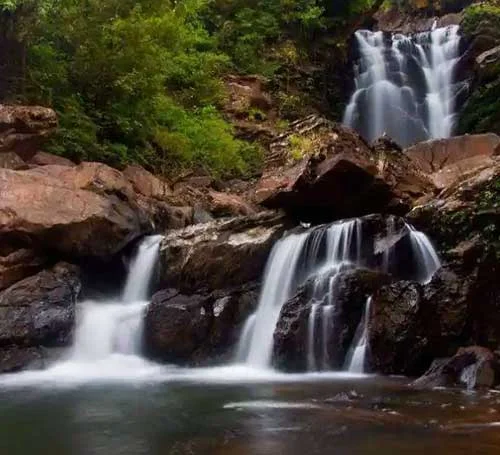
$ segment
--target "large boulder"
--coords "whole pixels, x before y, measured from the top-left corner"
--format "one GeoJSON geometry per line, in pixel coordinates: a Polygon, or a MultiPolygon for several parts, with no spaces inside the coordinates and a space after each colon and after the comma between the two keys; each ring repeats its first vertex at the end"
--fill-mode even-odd
{"type": "Polygon", "coordinates": [[[165,287],[173,287],[188,293],[194,293],[201,289],[206,290],[217,290],[252,282],[260,279],[270,251],[274,243],[283,233],[286,227],[286,221],[281,215],[271,212],[264,212],[257,215],[217,221],[188,227],[184,229],[167,232],[162,244],[160,256],[161,268],[161,281],[165,287]]]}
{"type": "Polygon", "coordinates": [[[139,208],[131,185],[120,172],[102,164],[96,163],[83,163],[77,167],[57,166],[45,166],[25,171],[0,170],[0,244],[8,243],[14,239],[41,250],[52,250],[59,253],[77,256],[109,256],[119,251],[130,241],[152,229],[147,213],[139,208]]]}
{"type": "Polygon", "coordinates": [[[300,220],[327,221],[377,212],[405,213],[411,206],[413,200],[433,190],[433,185],[400,150],[372,149],[356,133],[341,125],[318,120],[314,124],[307,123],[308,128],[301,128],[292,129],[271,144],[271,151],[266,163],[267,167],[254,192],[254,201],[270,208],[281,208],[300,220]]]}
{"type": "Polygon", "coordinates": [[[14,152],[25,160],[29,159],[37,152],[40,141],[52,133],[57,126],[57,118],[56,114],[52,109],[36,106],[26,106],[0,105],[0,153],[10,152],[14,152]]]}
{"type": "Polygon", "coordinates": [[[370,364],[374,371],[386,374],[403,374],[411,376],[417,376],[423,373],[433,359],[452,356],[459,347],[469,344],[480,344],[495,350],[500,343],[500,293],[497,283],[500,269],[497,254],[492,246],[479,240],[475,242],[464,242],[453,250],[448,252],[446,265],[436,272],[430,282],[422,285],[411,281],[399,281],[380,288],[372,296],[372,312],[369,324],[370,364]]]}
{"type": "Polygon", "coordinates": [[[451,185],[476,169],[491,166],[494,162],[494,156],[498,154],[498,148],[500,144],[500,137],[495,134],[488,134],[457,136],[452,138],[433,140],[419,143],[405,150],[405,154],[424,172],[428,174],[437,188],[442,189],[451,185]]]}
{"type": "Polygon", "coordinates": [[[155,294],[145,316],[144,335],[144,346],[147,355],[153,359],[171,363],[196,365],[212,363],[229,360],[234,350],[243,323],[247,316],[256,308],[258,297],[258,284],[250,284],[245,286],[232,289],[205,294],[184,295],[173,289],[164,290],[155,294]]]}
{"type": "Polygon", "coordinates": [[[75,319],[75,307],[80,288],[79,271],[77,267],[64,263],[60,263],[49,270],[45,270],[33,276],[20,281],[0,293],[0,357],[5,363],[0,362],[0,371],[10,371],[22,368],[29,362],[38,357],[38,348],[42,346],[49,347],[67,346],[70,342],[75,319]]]}
{"type": "Polygon", "coordinates": [[[460,348],[454,356],[448,359],[439,359],[434,362],[424,375],[411,384],[418,388],[451,387],[460,385],[465,386],[470,390],[481,388],[491,388],[500,382],[500,362],[497,356],[492,352],[486,348],[478,346],[468,346],[470,347],[460,348]]]}

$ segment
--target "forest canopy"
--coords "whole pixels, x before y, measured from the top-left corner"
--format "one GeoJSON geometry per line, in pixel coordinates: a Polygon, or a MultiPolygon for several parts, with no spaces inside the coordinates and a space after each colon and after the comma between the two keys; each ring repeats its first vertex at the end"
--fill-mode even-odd
{"type": "Polygon", "coordinates": [[[272,78],[286,59],[286,43],[293,42],[298,49],[332,25],[347,21],[373,5],[371,0],[339,1],[301,0],[0,0],[1,28],[5,38],[16,40],[20,45],[19,71],[11,85],[9,101],[40,104],[53,107],[59,113],[60,129],[48,147],[51,152],[77,160],[100,160],[119,167],[133,161],[159,172],[172,173],[184,168],[199,167],[221,177],[248,174],[258,167],[261,153],[257,146],[235,138],[233,129],[220,112],[225,98],[223,76],[230,73],[258,73],[272,78]]]}

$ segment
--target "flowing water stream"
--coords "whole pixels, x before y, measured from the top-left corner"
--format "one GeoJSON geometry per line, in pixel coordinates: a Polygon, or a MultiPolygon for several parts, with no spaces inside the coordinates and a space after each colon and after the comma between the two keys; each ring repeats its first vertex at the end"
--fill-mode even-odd
{"type": "MultiPolygon", "coordinates": [[[[264,275],[264,282],[257,311],[249,317],[244,327],[238,348],[237,361],[246,365],[268,368],[272,367],[273,337],[280,313],[284,304],[307,279],[314,277],[312,302],[320,302],[326,294],[326,304],[313,303],[309,314],[307,344],[307,366],[309,371],[327,371],[332,369],[329,348],[334,331],[341,329],[335,326],[334,314],[336,302],[337,280],[339,273],[347,269],[365,267],[367,259],[362,251],[367,239],[363,239],[363,219],[353,219],[313,229],[297,234],[289,235],[276,243],[270,256],[264,275]]],[[[424,283],[430,280],[441,265],[436,252],[425,234],[416,230],[411,225],[405,225],[406,234],[409,240],[414,272],[413,279],[424,283]]],[[[364,315],[345,364],[348,371],[355,373],[363,373],[366,357],[370,308],[368,299],[364,315]]],[[[381,268],[386,270],[391,267],[391,258],[396,259],[389,248],[384,253],[381,268]]],[[[387,231],[390,235],[394,227],[393,217],[388,217],[387,231]]]]}
{"type": "Polygon", "coordinates": [[[400,34],[389,35],[380,31],[358,30],[355,35],[359,56],[355,68],[355,90],[344,113],[344,123],[356,130],[370,142],[385,134],[392,138],[402,146],[407,146],[423,140],[449,137],[452,135],[456,116],[457,97],[465,87],[465,82],[457,80],[456,66],[460,59],[460,38],[458,26],[449,26],[409,36],[400,34]]]}

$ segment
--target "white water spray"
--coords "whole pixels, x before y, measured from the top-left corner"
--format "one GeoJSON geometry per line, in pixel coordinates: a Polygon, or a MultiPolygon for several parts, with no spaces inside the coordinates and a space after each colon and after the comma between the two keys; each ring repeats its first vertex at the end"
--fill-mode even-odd
{"type": "Polygon", "coordinates": [[[351,354],[350,359],[346,362],[348,371],[354,373],[365,373],[366,355],[368,347],[369,321],[372,297],[369,297],[366,304],[364,314],[356,332],[354,344],[354,349],[351,349],[351,354]]]}
{"type": "Polygon", "coordinates": [[[355,68],[355,90],[344,113],[344,124],[356,130],[370,142],[385,134],[391,137],[402,146],[407,146],[422,140],[451,137],[455,123],[456,97],[465,84],[455,80],[456,67],[460,57],[460,38],[458,26],[449,26],[410,36],[395,34],[391,36],[380,31],[358,30],[355,35],[360,55],[359,61],[355,68]]]}

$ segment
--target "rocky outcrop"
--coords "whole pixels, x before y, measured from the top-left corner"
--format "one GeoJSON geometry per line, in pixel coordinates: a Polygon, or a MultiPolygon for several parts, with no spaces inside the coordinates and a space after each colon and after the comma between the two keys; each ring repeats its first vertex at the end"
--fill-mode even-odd
{"type": "Polygon", "coordinates": [[[163,290],[154,295],[145,317],[144,341],[145,351],[150,358],[171,363],[196,365],[212,363],[230,359],[237,341],[243,322],[250,313],[255,310],[257,304],[259,287],[255,283],[237,288],[205,294],[184,295],[173,289],[163,290]]]}
{"type": "Polygon", "coordinates": [[[270,208],[282,208],[293,216],[302,220],[326,221],[371,213],[388,211],[400,214],[408,211],[414,199],[432,191],[433,185],[412,162],[397,149],[386,147],[388,141],[375,149],[370,148],[357,134],[341,125],[331,123],[311,117],[305,125],[299,124],[272,144],[267,168],[255,189],[254,201],[270,208]]]}
{"type": "Polygon", "coordinates": [[[500,305],[500,294],[496,282],[499,269],[498,260],[492,248],[486,245],[479,244],[462,250],[453,261],[448,257],[449,262],[436,273],[430,283],[423,285],[413,282],[401,281],[382,287],[374,293],[372,301],[372,313],[369,326],[371,365],[374,370],[385,374],[402,374],[413,376],[420,375],[435,358],[451,356],[461,346],[473,343],[481,344],[495,349],[500,342],[500,321],[497,316],[500,305]]]}
{"type": "Polygon", "coordinates": [[[26,245],[41,250],[51,250],[74,256],[108,256],[117,252],[133,239],[152,229],[147,214],[139,208],[130,184],[119,171],[98,163],[83,163],[77,167],[55,166],[47,166],[25,171],[0,170],[0,244],[8,242],[13,238],[26,245]]]}
{"type": "Polygon", "coordinates": [[[39,360],[41,356],[40,346],[52,347],[65,346],[71,341],[71,335],[74,325],[76,300],[80,291],[79,271],[77,267],[64,263],[60,263],[49,270],[45,270],[35,275],[20,281],[0,293],[0,371],[4,372],[17,370],[26,366],[34,360],[39,360]]]}
{"type": "Polygon", "coordinates": [[[492,156],[490,164],[476,169],[469,173],[465,173],[458,181],[441,191],[434,199],[429,202],[417,207],[408,214],[410,221],[418,228],[429,234],[437,243],[442,252],[456,246],[460,243],[469,240],[478,235],[489,241],[494,245],[498,245],[499,231],[500,175],[500,160],[499,156],[492,156]]]}
{"type": "Polygon", "coordinates": [[[271,212],[264,212],[257,215],[213,222],[201,225],[196,225],[180,230],[171,231],[167,233],[161,247],[161,274],[163,286],[176,288],[183,292],[194,293],[200,289],[217,290],[260,280],[270,251],[274,243],[283,233],[287,223],[281,215],[271,212]]]}
{"type": "Polygon", "coordinates": [[[469,135],[423,142],[417,144],[405,150],[405,154],[424,172],[428,174],[437,188],[442,189],[461,179],[465,175],[473,173],[477,169],[489,167],[494,164],[494,158],[498,153],[500,142],[500,137],[495,134],[483,134],[481,135],[469,135]]]}
{"type": "Polygon", "coordinates": [[[491,388],[500,382],[500,362],[498,358],[494,353],[487,349],[479,346],[471,346],[464,348],[460,348],[452,358],[436,360],[424,375],[411,384],[418,388],[465,386],[469,389],[491,388]]]}
{"type": "Polygon", "coordinates": [[[29,159],[37,152],[37,148],[42,140],[53,132],[57,126],[57,118],[56,114],[52,109],[36,106],[18,106],[0,105],[0,153],[13,152],[25,160],[29,159]]]}

